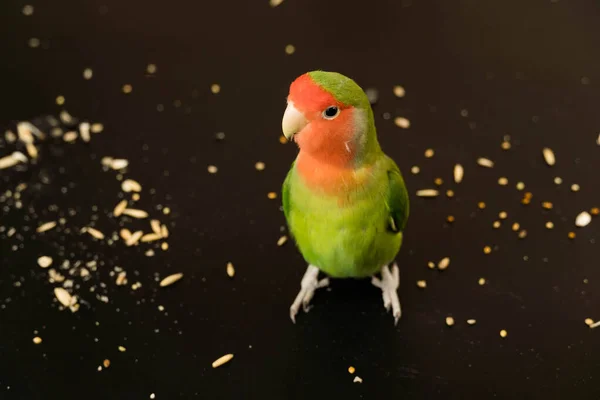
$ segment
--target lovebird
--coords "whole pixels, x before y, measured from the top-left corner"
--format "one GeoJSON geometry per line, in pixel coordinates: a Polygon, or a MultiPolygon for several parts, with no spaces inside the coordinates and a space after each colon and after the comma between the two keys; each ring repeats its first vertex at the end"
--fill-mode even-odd
{"type": "Polygon", "coordinates": [[[372,284],[381,289],[385,309],[391,309],[395,325],[402,315],[397,290],[399,286],[399,269],[394,260],[400,249],[409,214],[409,196],[401,173],[395,162],[383,152],[378,142],[372,108],[365,93],[355,81],[339,73],[316,70],[303,74],[294,80],[290,87],[282,123],[283,134],[290,141],[295,141],[300,149],[281,187],[283,209],[290,233],[308,266],[301,281],[301,288],[290,308],[290,317],[294,323],[301,306],[307,313],[316,289],[329,286],[329,278],[371,278],[372,284]],[[319,272],[329,276],[319,280],[319,272]]]}

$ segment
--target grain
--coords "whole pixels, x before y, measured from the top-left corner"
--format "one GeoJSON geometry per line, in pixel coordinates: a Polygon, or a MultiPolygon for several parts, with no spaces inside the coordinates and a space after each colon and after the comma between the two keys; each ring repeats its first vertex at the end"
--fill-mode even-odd
{"type": "Polygon", "coordinates": [[[130,230],[125,228],[123,229],[121,229],[119,233],[121,238],[125,241],[128,241],[131,237],[132,234],[130,230]]]}
{"type": "Polygon", "coordinates": [[[22,10],[23,15],[28,16],[29,16],[33,15],[34,11],[34,6],[30,5],[25,5],[22,10]]]}
{"type": "Polygon", "coordinates": [[[545,209],[549,210],[553,208],[553,204],[550,202],[542,202],[542,207],[545,209]]]}
{"type": "Polygon", "coordinates": [[[443,270],[447,269],[450,264],[450,258],[448,257],[446,257],[441,260],[440,260],[438,264],[438,268],[439,270],[443,270]]]}
{"type": "Polygon", "coordinates": [[[594,208],[591,208],[590,213],[591,215],[596,216],[600,215],[600,208],[596,207],[592,207],[594,208]]]}
{"type": "Polygon", "coordinates": [[[12,155],[8,155],[10,156],[5,156],[1,158],[0,159],[0,169],[4,169],[9,168],[19,163],[20,161],[12,155]]]}
{"type": "Polygon", "coordinates": [[[499,214],[499,218],[502,219],[506,219],[508,216],[507,212],[503,211],[502,210],[499,214]]]}
{"type": "Polygon", "coordinates": [[[480,279],[479,277],[478,283],[481,287],[482,286],[486,284],[486,279],[482,277],[480,279]]]}
{"type": "Polygon", "coordinates": [[[494,166],[494,162],[489,159],[485,158],[478,158],[477,162],[480,166],[488,168],[493,168],[494,166]]]}
{"type": "Polygon", "coordinates": [[[295,46],[291,44],[287,44],[285,48],[285,52],[287,55],[291,55],[295,53],[295,46]]]}
{"type": "Polygon", "coordinates": [[[141,242],[147,243],[145,242],[150,242],[162,239],[162,235],[161,234],[153,233],[148,233],[150,234],[146,234],[141,237],[141,242]]]}
{"type": "Polygon", "coordinates": [[[126,200],[122,200],[116,205],[113,211],[114,218],[115,217],[119,217],[127,207],[127,202],[126,200]]]}
{"type": "Polygon", "coordinates": [[[124,159],[112,159],[110,162],[110,167],[114,170],[118,170],[123,169],[127,167],[129,163],[128,160],[124,159]]]}
{"type": "Polygon", "coordinates": [[[425,280],[418,280],[417,282],[417,286],[422,289],[426,288],[427,286],[427,284],[425,280]]]}
{"type": "Polygon", "coordinates": [[[502,338],[506,338],[507,336],[507,331],[503,329],[503,330],[500,331],[500,335],[502,338]]]}
{"type": "Polygon", "coordinates": [[[455,322],[453,317],[449,316],[445,318],[446,325],[449,326],[453,326],[455,322]]]}
{"type": "Polygon", "coordinates": [[[124,215],[131,216],[129,217],[140,219],[147,218],[149,214],[145,211],[138,209],[133,209],[127,208],[121,213],[124,215]]]}
{"type": "Polygon", "coordinates": [[[232,354],[227,354],[219,358],[212,363],[212,368],[217,368],[227,363],[233,359],[234,355],[232,354]]]}
{"type": "Polygon", "coordinates": [[[456,164],[454,167],[454,180],[457,184],[462,182],[464,175],[464,169],[462,165],[460,164],[456,164]]]}
{"type": "Polygon", "coordinates": [[[157,219],[153,219],[150,221],[150,225],[153,232],[159,235],[161,234],[161,230],[160,221],[156,220],[157,219]]]}
{"type": "Polygon", "coordinates": [[[490,246],[485,246],[483,250],[484,254],[490,254],[492,250],[490,246]]]}
{"type": "Polygon", "coordinates": [[[87,122],[83,122],[79,124],[79,132],[81,137],[84,142],[88,142],[91,140],[90,133],[91,125],[87,122]]]}
{"type": "Polygon", "coordinates": [[[127,179],[122,182],[121,187],[123,191],[127,193],[130,192],[140,192],[142,189],[141,185],[136,181],[131,179],[127,179]]]}
{"type": "Polygon", "coordinates": [[[591,221],[591,215],[586,211],[584,211],[579,214],[576,218],[575,223],[577,227],[584,227],[588,225],[591,221]]]}
{"type": "Polygon", "coordinates": [[[522,239],[526,237],[527,235],[527,231],[525,230],[521,230],[518,235],[519,238],[522,239]]]}
{"type": "Polygon", "coordinates": [[[584,321],[586,325],[590,326],[595,323],[594,322],[591,318],[586,318],[584,321]]]}
{"type": "Polygon", "coordinates": [[[140,239],[143,235],[143,231],[137,231],[133,233],[132,233],[130,237],[125,241],[126,246],[132,246],[138,243],[140,239]]]}
{"type": "Polygon", "coordinates": [[[40,233],[45,232],[52,229],[57,225],[55,221],[51,221],[38,226],[38,229],[37,227],[36,232],[40,233]]]}
{"type": "Polygon", "coordinates": [[[74,131],[67,131],[63,136],[63,140],[68,143],[72,143],[73,142],[77,139],[78,135],[78,133],[74,131]]]}
{"type": "Polygon", "coordinates": [[[512,230],[516,232],[517,231],[520,229],[520,224],[516,222],[512,224],[512,230]]]}
{"type": "Polygon", "coordinates": [[[548,221],[547,223],[546,221],[545,227],[548,229],[553,229],[554,227],[554,225],[552,221],[548,221]]]}
{"type": "Polygon", "coordinates": [[[120,352],[126,352],[126,348],[123,346],[118,346],[119,353],[120,352]]]}
{"type": "Polygon", "coordinates": [[[571,239],[575,239],[576,235],[574,231],[573,233],[572,231],[568,233],[568,238],[571,239]]]}
{"type": "Polygon", "coordinates": [[[37,344],[41,344],[42,342],[42,338],[41,338],[37,336],[33,338],[33,343],[37,345],[37,344]]]}
{"type": "Polygon", "coordinates": [[[277,246],[281,246],[286,243],[288,239],[287,236],[284,235],[279,238],[277,242],[277,246]]]}
{"type": "Polygon", "coordinates": [[[115,282],[117,286],[122,286],[127,284],[126,272],[124,271],[123,271],[118,274],[115,282]]]}
{"type": "Polygon", "coordinates": [[[68,291],[63,288],[59,287],[58,287],[54,289],[54,294],[57,299],[62,305],[66,307],[70,306],[72,301],[72,297],[69,293],[68,291]]]}
{"type": "Polygon", "coordinates": [[[168,250],[169,246],[170,245],[166,242],[163,242],[161,245],[161,249],[164,251],[168,250]]]}
{"type": "Polygon", "coordinates": [[[161,280],[159,284],[160,287],[165,287],[169,286],[178,281],[183,277],[183,273],[177,273],[168,276],[161,280]]]}
{"type": "Polygon", "coordinates": [[[56,97],[55,101],[57,105],[64,105],[65,101],[65,97],[61,95],[60,95],[56,97]]]}
{"type": "Polygon", "coordinates": [[[485,210],[486,206],[485,202],[478,202],[478,208],[483,210],[484,208],[485,210]]]}
{"type": "Polygon", "coordinates": [[[408,129],[410,126],[410,122],[407,118],[401,117],[396,117],[394,120],[395,125],[400,128],[404,129],[408,129]]]}
{"type": "Polygon", "coordinates": [[[589,326],[592,329],[599,327],[600,327],[600,321],[598,321],[594,323],[589,326]]]}
{"type": "Polygon", "coordinates": [[[168,238],[169,234],[169,232],[167,226],[163,224],[161,227],[161,234],[163,238],[168,238]]]}
{"type": "Polygon", "coordinates": [[[468,325],[474,325],[476,322],[476,320],[474,319],[469,319],[466,321],[468,325]]]}
{"type": "Polygon", "coordinates": [[[397,85],[393,87],[393,92],[395,96],[400,98],[404,97],[406,93],[405,89],[401,86],[399,85],[397,85]]]}
{"type": "Polygon", "coordinates": [[[232,263],[230,262],[228,262],[226,266],[226,270],[227,274],[230,278],[233,278],[235,274],[235,269],[232,263]]]}
{"type": "Polygon", "coordinates": [[[547,165],[551,166],[555,165],[556,161],[554,153],[552,149],[548,148],[544,148],[542,152],[543,152],[543,156],[545,161],[547,164],[547,165]]]}
{"type": "Polygon", "coordinates": [[[511,143],[507,141],[503,141],[501,144],[501,148],[504,150],[509,150],[511,147],[511,143]]]}
{"type": "Polygon", "coordinates": [[[448,215],[446,219],[448,223],[453,223],[455,221],[455,217],[452,215],[448,215]]]}
{"type": "Polygon", "coordinates": [[[524,190],[525,186],[526,185],[522,182],[518,182],[516,186],[517,190],[521,191],[524,190]]]}
{"type": "Polygon", "coordinates": [[[51,257],[47,256],[40,256],[37,261],[38,265],[42,268],[47,268],[53,263],[53,259],[51,257]]]}
{"type": "Polygon", "coordinates": [[[438,186],[440,186],[444,183],[443,182],[442,178],[438,178],[440,177],[434,179],[434,184],[438,186]]]}
{"type": "Polygon", "coordinates": [[[450,198],[454,197],[454,193],[455,195],[454,191],[449,189],[449,190],[446,191],[446,195],[449,199],[450,198]]]}
{"type": "Polygon", "coordinates": [[[85,228],[84,228],[86,232],[95,238],[99,240],[100,240],[104,239],[105,235],[103,233],[96,229],[91,227],[87,227],[85,228]]]}
{"type": "Polygon", "coordinates": [[[423,190],[418,190],[416,194],[420,197],[435,197],[439,195],[439,194],[438,190],[434,189],[421,189],[423,190]]]}
{"type": "Polygon", "coordinates": [[[496,229],[500,228],[501,224],[501,222],[499,221],[494,221],[493,224],[493,228],[496,229]]]}
{"type": "Polygon", "coordinates": [[[108,368],[110,365],[110,361],[109,359],[105,359],[104,361],[103,359],[103,364],[104,368],[108,368]]]}
{"type": "Polygon", "coordinates": [[[349,366],[348,368],[348,372],[351,374],[354,374],[356,370],[355,369],[353,366],[349,366]]]}
{"type": "Polygon", "coordinates": [[[40,45],[41,44],[40,39],[33,37],[29,39],[28,42],[29,47],[34,48],[38,48],[40,45]]]}

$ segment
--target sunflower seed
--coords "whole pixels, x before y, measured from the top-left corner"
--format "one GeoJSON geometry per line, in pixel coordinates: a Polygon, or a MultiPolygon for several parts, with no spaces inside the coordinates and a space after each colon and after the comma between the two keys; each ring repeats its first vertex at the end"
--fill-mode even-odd
{"type": "Polygon", "coordinates": [[[43,224],[37,227],[36,232],[41,233],[52,229],[56,226],[56,222],[55,221],[51,221],[43,224]]]}
{"type": "Polygon", "coordinates": [[[494,162],[489,159],[485,158],[478,158],[477,162],[480,166],[488,168],[493,168],[494,166],[494,162]]]}
{"type": "Polygon", "coordinates": [[[105,237],[103,233],[96,229],[91,227],[86,227],[85,229],[88,234],[99,240],[101,240],[105,237]]]}
{"type": "Polygon", "coordinates": [[[584,211],[579,214],[576,218],[575,224],[579,227],[584,227],[588,225],[591,221],[592,218],[590,214],[586,211],[584,211]]]}
{"type": "Polygon", "coordinates": [[[454,168],[454,179],[456,183],[458,183],[462,182],[464,174],[464,169],[461,164],[456,164],[454,168]]]}
{"type": "Polygon", "coordinates": [[[113,211],[113,215],[116,217],[120,216],[126,208],[127,206],[127,202],[126,200],[122,200],[116,205],[113,211]]]}
{"type": "Polygon", "coordinates": [[[72,297],[68,291],[63,288],[59,287],[58,287],[54,289],[54,292],[55,296],[62,305],[66,307],[70,306],[72,301],[72,297]]]}
{"type": "Polygon", "coordinates": [[[122,183],[121,187],[124,192],[140,192],[142,189],[141,185],[136,181],[131,179],[127,179],[122,182],[122,183]]]}
{"type": "Polygon", "coordinates": [[[132,233],[130,237],[126,241],[126,245],[128,246],[132,246],[138,243],[138,242],[143,235],[143,231],[137,231],[133,233],[132,233]]]}
{"type": "Polygon", "coordinates": [[[550,166],[551,166],[555,165],[556,161],[554,153],[551,148],[544,148],[543,151],[543,155],[546,163],[550,166]]]}
{"type": "Polygon", "coordinates": [[[160,281],[159,286],[161,287],[165,287],[171,285],[176,282],[180,280],[183,276],[183,274],[181,273],[177,273],[166,277],[160,281]]]}
{"type": "Polygon", "coordinates": [[[42,268],[47,268],[51,265],[53,261],[51,257],[47,256],[40,256],[37,261],[39,266],[42,268]]]}
{"type": "Polygon", "coordinates": [[[217,368],[232,360],[232,358],[235,356],[232,354],[227,354],[219,358],[212,363],[212,366],[213,368],[217,368]]]}
{"type": "Polygon", "coordinates": [[[438,190],[432,189],[424,189],[416,191],[418,192],[415,194],[420,197],[435,197],[439,195],[439,194],[438,190]]]}
{"type": "Polygon", "coordinates": [[[145,211],[137,209],[132,209],[126,208],[121,214],[126,215],[134,218],[141,219],[148,217],[148,213],[145,211]]]}

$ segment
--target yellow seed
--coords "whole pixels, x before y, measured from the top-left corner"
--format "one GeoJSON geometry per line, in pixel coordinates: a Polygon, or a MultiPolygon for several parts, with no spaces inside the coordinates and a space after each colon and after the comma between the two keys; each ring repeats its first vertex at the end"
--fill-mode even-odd
{"type": "Polygon", "coordinates": [[[596,216],[600,214],[600,208],[596,207],[593,207],[590,211],[591,215],[592,215],[596,216]]]}
{"type": "Polygon", "coordinates": [[[512,230],[516,232],[517,231],[520,229],[520,224],[516,222],[514,224],[513,222],[512,229],[512,230]]]}
{"type": "Polygon", "coordinates": [[[508,215],[507,216],[507,212],[503,211],[499,213],[499,218],[502,219],[506,219],[508,215]]]}
{"type": "Polygon", "coordinates": [[[549,210],[553,208],[553,204],[550,202],[542,202],[542,206],[544,209],[548,209],[549,210]]]}
{"type": "Polygon", "coordinates": [[[37,336],[33,338],[33,343],[36,344],[41,344],[42,342],[42,338],[41,338],[37,336]]]}
{"type": "Polygon", "coordinates": [[[397,85],[393,87],[393,92],[396,97],[400,97],[400,98],[405,96],[405,90],[402,86],[398,85],[397,85]]]}
{"type": "Polygon", "coordinates": [[[291,55],[294,54],[295,50],[295,46],[291,44],[287,44],[285,48],[285,52],[287,55],[291,55]]]}
{"type": "Polygon", "coordinates": [[[413,166],[412,168],[411,166],[411,173],[417,175],[415,174],[419,174],[420,170],[421,169],[417,166],[413,166]]]}
{"type": "Polygon", "coordinates": [[[479,277],[478,284],[481,286],[485,285],[486,281],[486,279],[482,277],[480,279],[479,277]]]}
{"type": "Polygon", "coordinates": [[[508,184],[508,179],[504,177],[500,177],[502,178],[499,178],[498,183],[503,186],[509,185],[508,184]]]}
{"type": "Polygon", "coordinates": [[[350,374],[354,374],[355,372],[355,368],[353,366],[349,366],[351,367],[348,367],[348,371],[350,374]]]}
{"type": "Polygon", "coordinates": [[[269,192],[267,195],[267,196],[269,199],[273,199],[277,198],[277,194],[274,192],[269,192]]]}
{"type": "Polygon", "coordinates": [[[453,317],[446,317],[445,321],[448,326],[453,326],[455,322],[453,317]]]}
{"type": "Polygon", "coordinates": [[[285,236],[282,236],[278,239],[277,244],[279,246],[281,246],[286,243],[288,238],[284,235],[285,236]]]}
{"type": "Polygon", "coordinates": [[[499,221],[494,221],[493,226],[496,229],[500,228],[501,224],[501,222],[499,221]]]}
{"type": "Polygon", "coordinates": [[[234,277],[235,273],[235,269],[232,263],[230,262],[228,262],[226,266],[226,270],[227,274],[230,278],[234,277]]]}
{"type": "Polygon", "coordinates": [[[169,246],[170,245],[166,242],[163,242],[161,245],[161,249],[164,251],[168,250],[169,246]]]}
{"type": "Polygon", "coordinates": [[[563,181],[561,177],[556,177],[554,178],[554,182],[557,186],[558,185],[562,184],[563,181]]]}
{"type": "Polygon", "coordinates": [[[212,84],[211,87],[211,92],[214,94],[218,94],[220,92],[221,88],[219,84],[212,84]]]}
{"type": "Polygon", "coordinates": [[[568,238],[570,239],[574,239],[576,236],[575,232],[569,232],[568,234],[568,238]]]}
{"type": "Polygon", "coordinates": [[[418,280],[417,282],[417,286],[420,288],[426,288],[427,284],[425,280],[418,280]]]}
{"type": "Polygon", "coordinates": [[[442,179],[438,177],[439,178],[435,178],[434,183],[439,186],[443,184],[443,180],[442,179]]]}
{"type": "Polygon", "coordinates": [[[447,217],[447,222],[451,223],[455,221],[455,217],[451,215],[450,215],[448,216],[447,217]]]}
{"type": "Polygon", "coordinates": [[[146,70],[147,73],[149,74],[153,74],[157,72],[157,66],[154,64],[148,64],[146,70]]]}
{"type": "Polygon", "coordinates": [[[435,153],[433,149],[427,149],[424,154],[426,158],[431,158],[433,157],[435,153]]]}
{"type": "Polygon", "coordinates": [[[123,346],[118,346],[118,350],[121,352],[125,352],[126,350],[127,349],[123,346]]]}
{"type": "Polygon", "coordinates": [[[584,320],[585,324],[589,326],[593,324],[594,322],[591,318],[587,318],[584,320]]]}
{"type": "Polygon", "coordinates": [[[443,270],[447,269],[450,264],[450,258],[448,257],[446,257],[441,260],[440,260],[438,264],[438,268],[439,270],[443,270]]]}
{"type": "Polygon", "coordinates": [[[502,338],[506,338],[507,336],[507,332],[506,330],[502,330],[500,331],[500,335],[502,338]]]}
{"type": "Polygon", "coordinates": [[[521,191],[522,190],[525,188],[525,184],[522,182],[518,182],[516,186],[517,190],[521,191]]]}
{"type": "Polygon", "coordinates": [[[486,208],[486,204],[483,202],[479,202],[478,204],[478,208],[480,209],[484,209],[486,208]]]}
{"type": "Polygon", "coordinates": [[[410,126],[410,122],[407,118],[401,117],[396,117],[394,120],[395,125],[403,129],[408,129],[410,126]]]}
{"type": "Polygon", "coordinates": [[[547,221],[545,225],[547,229],[553,229],[554,227],[554,225],[552,221],[547,221]]]}
{"type": "Polygon", "coordinates": [[[215,368],[219,367],[226,363],[230,361],[234,356],[233,354],[227,354],[219,358],[212,363],[212,367],[215,368]]]}
{"type": "Polygon", "coordinates": [[[466,321],[468,325],[474,325],[476,322],[476,320],[474,319],[469,319],[466,321]]]}
{"type": "Polygon", "coordinates": [[[217,167],[213,165],[209,165],[207,168],[208,172],[212,174],[213,174],[217,173],[218,169],[217,167]]]}
{"type": "Polygon", "coordinates": [[[434,263],[430,261],[431,262],[428,262],[427,266],[429,267],[427,268],[434,269],[435,267],[435,263],[434,263]]]}
{"type": "Polygon", "coordinates": [[[56,100],[56,104],[59,105],[63,105],[65,102],[65,97],[61,95],[60,95],[58,96],[57,96],[56,100]]]}
{"type": "Polygon", "coordinates": [[[265,164],[266,163],[258,161],[260,162],[256,162],[255,165],[256,170],[261,171],[265,169],[265,164]]]}
{"type": "Polygon", "coordinates": [[[284,137],[286,136],[281,135],[279,138],[279,142],[282,144],[286,144],[288,142],[286,138],[284,137]]]}
{"type": "Polygon", "coordinates": [[[511,143],[507,141],[503,141],[505,142],[502,142],[501,147],[503,150],[509,150],[511,147],[511,143]]]}
{"type": "Polygon", "coordinates": [[[485,254],[490,254],[492,250],[490,246],[485,246],[483,250],[485,254]]]}
{"type": "Polygon", "coordinates": [[[526,237],[527,235],[527,231],[525,230],[523,230],[519,232],[518,237],[522,239],[526,237]]]}
{"type": "Polygon", "coordinates": [[[110,365],[110,361],[109,359],[105,359],[103,362],[103,366],[106,368],[108,368],[110,365]]]}
{"type": "Polygon", "coordinates": [[[126,84],[122,86],[122,92],[126,94],[130,94],[131,93],[133,89],[132,85],[128,84],[126,84]]]}
{"type": "Polygon", "coordinates": [[[574,184],[571,186],[571,190],[574,192],[578,192],[580,190],[580,186],[578,184],[574,184]]]}

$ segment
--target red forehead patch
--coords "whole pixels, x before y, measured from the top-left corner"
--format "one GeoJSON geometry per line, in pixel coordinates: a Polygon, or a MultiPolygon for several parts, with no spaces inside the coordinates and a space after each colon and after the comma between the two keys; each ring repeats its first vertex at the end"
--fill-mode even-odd
{"type": "Polygon", "coordinates": [[[336,100],[334,96],[319,86],[312,80],[308,74],[304,74],[297,78],[291,85],[288,100],[292,101],[297,109],[306,114],[316,112],[320,112],[330,106],[335,105],[341,108],[345,108],[346,105],[336,100]]]}

